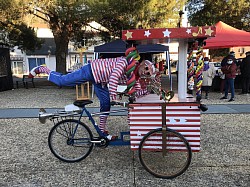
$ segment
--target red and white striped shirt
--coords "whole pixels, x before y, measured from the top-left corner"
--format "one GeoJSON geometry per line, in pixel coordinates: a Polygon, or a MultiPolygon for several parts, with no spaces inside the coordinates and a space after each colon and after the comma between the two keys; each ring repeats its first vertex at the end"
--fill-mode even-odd
{"type": "MultiPolygon", "coordinates": [[[[117,90],[118,84],[126,84],[127,79],[126,74],[126,69],[128,65],[126,58],[122,57],[117,58],[101,59],[94,60],[90,63],[91,65],[92,73],[96,83],[101,83],[105,84],[109,83],[109,89],[111,100],[116,100],[117,90]]],[[[137,80],[135,86],[136,91],[141,90],[141,88],[140,84],[137,80]]]]}

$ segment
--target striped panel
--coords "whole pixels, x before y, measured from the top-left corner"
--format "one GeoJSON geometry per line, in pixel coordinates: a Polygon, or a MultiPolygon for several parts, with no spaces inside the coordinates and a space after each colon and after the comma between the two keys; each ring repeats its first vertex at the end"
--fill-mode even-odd
{"type": "MultiPolygon", "coordinates": [[[[200,151],[200,110],[197,103],[168,103],[166,109],[166,121],[167,127],[176,131],[182,134],[188,141],[190,145],[193,152],[197,152],[200,151]]],[[[137,150],[139,146],[141,139],[150,131],[162,127],[162,113],[161,104],[152,104],[147,103],[143,104],[132,104],[129,113],[129,117],[131,148],[133,150],[137,150]]],[[[156,136],[149,144],[147,149],[161,149],[162,142],[161,141],[161,136],[156,136]]],[[[167,142],[167,145],[173,150],[180,150],[184,148],[178,141],[171,141],[173,140],[167,142]]]]}

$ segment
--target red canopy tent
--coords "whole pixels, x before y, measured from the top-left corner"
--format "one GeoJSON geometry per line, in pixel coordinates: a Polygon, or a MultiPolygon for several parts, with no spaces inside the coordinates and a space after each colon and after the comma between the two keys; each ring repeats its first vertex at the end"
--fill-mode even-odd
{"type": "Polygon", "coordinates": [[[242,30],[237,29],[228,25],[221,21],[220,21],[215,25],[216,27],[216,33],[215,37],[208,38],[206,41],[206,46],[203,47],[207,49],[216,48],[227,48],[241,46],[250,46],[250,33],[242,30]]]}

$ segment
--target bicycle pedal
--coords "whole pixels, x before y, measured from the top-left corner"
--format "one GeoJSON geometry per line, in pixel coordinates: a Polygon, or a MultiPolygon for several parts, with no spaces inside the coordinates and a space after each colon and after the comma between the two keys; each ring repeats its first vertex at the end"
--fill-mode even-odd
{"type": "Polygon", "coordinates": [[[109,144],[109,140],[108,139],[104,137],[105,138],[99,137],[95,138],[93,138],[93,144],[94,142],[96,147],[106,148],[109,144]]]}

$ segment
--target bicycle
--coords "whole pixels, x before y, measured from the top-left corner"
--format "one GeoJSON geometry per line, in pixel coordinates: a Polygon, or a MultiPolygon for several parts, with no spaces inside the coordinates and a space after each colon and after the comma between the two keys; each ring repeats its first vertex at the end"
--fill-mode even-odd
{"type": "MultiPolygon", "coordinates": [[[[60,160],[66,162],[79,162],[89,156],[94,147],[100,147],[130,145],[130,140],[126,138],[131,132],[120,132],[120,138],[110,141],[106,138],[104,133],[100,130],[93,117],[94,116],[103,114],[103,112],[95,113],[90,113],[86,106],[93,102],[90,100],[82,100],[80,101],[75,101],[73,105],[79,107],[75,110],[70,112],[60,111],[56,113],[46,113],[46,111],[42,109],[39,113],[39,119],[41,123],[45,123],[45,119],[49,118],[52,120],[60,118],[74,117],[78,119],[63,119],[53,126],[49,133],[48,140],[49,147],[54,156],[60,160]],[[97,137],[94,137],[92,132],[89,127],[81,121],[83,114],[86,114],[88,119],[91,123],[98,135],[97,137]]],[[[164,128],[155,129],[146,134],[141,141],[139,147],[139,159],[142,165],[148,172],[157,177],[168,179],[174,178],[184,173],[188,168],[191,162],[192,152],[188,141],[179,133],[169,128],[163,127],[164,128]],[[177,148],[181,146],[181,149],[177,148]]],[[[114,102],[113,101],[112,106],[117,105],[126,107],[116,110],[112,110],[108,113],[114,113],[123,111],[128,111],[130,103],[114,102]]]]}

